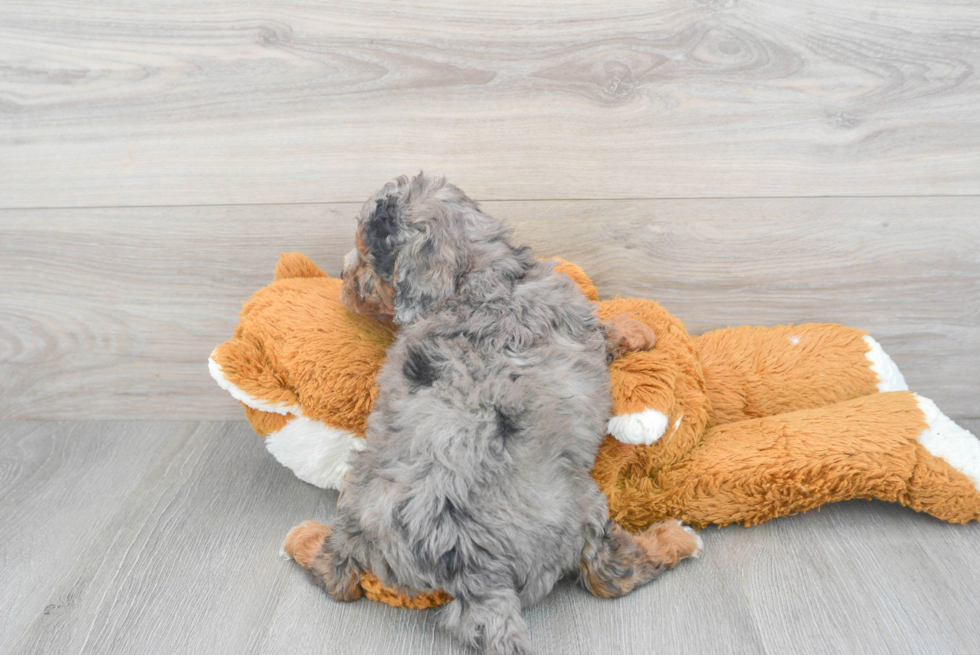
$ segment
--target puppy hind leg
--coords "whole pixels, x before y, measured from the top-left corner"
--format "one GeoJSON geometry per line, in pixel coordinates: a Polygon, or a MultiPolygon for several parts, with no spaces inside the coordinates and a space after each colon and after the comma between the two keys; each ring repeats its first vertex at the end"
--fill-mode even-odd
{"type": "Polygon", "coordinates": [[[624,596],[639,587],[650,582],[666,569],[672,568],[687,557],[699,557],[703,550],[701,539],[694,531],[675,520],[670,519],[656,524],[639,534],[630,533],[611,521],[607,521],[602,534],[590,540],[585,547],[580,565],[580,580],[594,596],[609,598],[624,596]]]}
{"type": "Polygon", "coordinates": [[[281,552],[286,557],[292,559],[302,566],[314,582],[337,601],[351,601],[359,599],[363,593],[360,583],[360,570],[351,559],[339,554],[331,538],[332,534],[329,527],[314,521],[306,521],[291,529],[283,543],[281,552]]]}
{"type": "Polygon", "coordinates": [[[509,589],[501,589],[481,593],[478,597],[462,594],[439,610],[439,621],[444,628],[463,642],[490,655],[529,655],[533,652],[531,648],[528,629],[523,617],[521,603],[516,591],[509,589]]]}

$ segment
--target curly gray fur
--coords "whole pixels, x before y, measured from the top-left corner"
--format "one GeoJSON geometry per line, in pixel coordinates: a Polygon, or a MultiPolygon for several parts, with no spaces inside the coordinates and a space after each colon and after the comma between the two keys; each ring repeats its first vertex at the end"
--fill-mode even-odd
{"type": "Polygon", "coordinates": [[[346,261],[345,281],[354,280],[357,267],[367,268],[358,285],[392,288],[394,318],[402,327],[377,379],[380,392],[368,423],[366,450],[355,454],[324,549],[331,553],[331,577],[343,578],[352,571],[371,570],[384,582],[409,592],[444,588],[455,599],[439,611],[441,623],[463,640],[490,653],[528,653],[530,648],[521,608],[542,599],[563,575],[578,572],[586,549],[588,562],[602,561],[645,582],[659,572],[661,565],[613,561],[607,556],[620,534],[607,519],[607,501],[590,475],[611,409],[605,338],[593,307],[566,276],[553,272],[553,262],[536,262],[530,249],[512,247],[505,224],[489,216],[454,185],[422,176],[396,179],[365,204],[359,219],[359,246],[346,261]]]}

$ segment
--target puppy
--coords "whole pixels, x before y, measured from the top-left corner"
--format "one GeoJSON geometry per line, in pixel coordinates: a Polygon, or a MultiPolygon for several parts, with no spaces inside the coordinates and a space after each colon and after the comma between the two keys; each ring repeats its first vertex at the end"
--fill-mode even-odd
{"type": "Polygon", "coordinates": [[[530,249],[512,247],[504,223],[487,215],[455,185],[422,176],[396,179],[367,202],[360,213],[355,247],[345,259],[342,299],[351,312],[391,317],[402,327],[377,378],[379,394],[368,424],[366,449],[355,454],[330,528],[309,522],[293,529],[283,546],[333,598],[346,601],[360,597],[359,576],[364,569],[410,594],[442,588],[454,598],[439,610],[439,622],[461,640],[490,654],[531,653],[522,608],[543,598],[561,577],[573,572],[592,593],[604,597],[623,596],[701,549],[699,537],[676,521],[662,522],[635,536],[608,520],[607,501],[590,475],[611,411],[607,361],[627,349],[653,346],[653,335],[645,326],[624,316],[604,326],[569,278],[553,271],[553,263],[536,261],[530,249]]]}

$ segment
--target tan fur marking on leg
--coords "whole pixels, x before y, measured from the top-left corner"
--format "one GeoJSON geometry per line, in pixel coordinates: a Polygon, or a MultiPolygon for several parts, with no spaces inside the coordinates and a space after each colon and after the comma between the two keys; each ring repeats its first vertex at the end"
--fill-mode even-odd
{"type": "Polygon", "coordinates": [[[364,593],[360,583],[360,576],[358,571],[348,564],[344,566],[337,566],[335,558],[329,552],[321,551],[306,569],[315,583],[323,589],[335,600],[343,602],[348,602],[360,599],[364,593]]]}
{"type": "Polygon", "coordinates": [[[309,567],[317,555],[321,552],[324,541],[330,532],[327,526],[312,520],[307,520],[291,529],[282,545],[282,550],[291,558],[305,568],[309,567]]]}
{"type": "Polygon", "coordinates": [[[339,559],[328,549],[326,541],[330,533],[329,527],[311,520],[296,526],[290,530],[282,546],[282,550],[290,557],[304,568],[316,584],[322,588],[336,600],[345,602],[358,599],[364,594],[360,584],[359,570],[349,560],[339,559]]]}
{"type": "Polygon", "coordinates": [[[602,598],[615,598],[623,596],[631,591],[632,587],[625,590],[620,586],[614,583],[615,581],[604,576],[597,570],[587,566],[583,563],[580,567],[583,581],[588,590],[595,596],[602,598]]]}
{"type": "Polygon", "coordinates": [[[694,556],[698,553],[700,546],[697,536],[687,531],[679,521],[671,519],[655,524],[636,537],[648,553],[652,560],[667,568],[673,568],[682,560],[694,556]]]}
{"type": "Polygon", "coordinates": [[[580,565],[580,578],[590,592],[599,597],[609,598],[620,597],[653,580],[666,568],[672,568],[682,559],[699,554],[700,544],[697,536],[689,532],[676,520],[668,520],[651,527],[639,535],[632,534],[610,521],[601,540],[586,546],[580,565]]]}

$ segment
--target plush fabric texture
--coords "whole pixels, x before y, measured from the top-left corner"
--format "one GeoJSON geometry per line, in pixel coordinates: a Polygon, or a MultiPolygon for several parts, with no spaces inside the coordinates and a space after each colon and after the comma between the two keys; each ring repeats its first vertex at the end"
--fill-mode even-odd
{"type": "Polygon", "coordinates": [[[699,361],[703,370],[711,405],[708,424],[711,426],[829,405],[877,392],[877,376],[865,360],[869,345],[863,340],[867,332],[834,324],[804,324],[769,327],[732,327],[709,332],[694,339],[699,361]]]}
{"type": "MultiPolygon", "coordinates": [[[[366,428],[366,421],[377,395],[373,381],[384,359],[384,351],[394,338],[395,324],[349,313],[339,300],[341,280],[327,276],[310,261],[297,254],[282,255],[273,283],[253,295],[240,314],[240,320],[232,339],[218,346],[212,355],[227,380],[263,405],[279,407],[282,415],[301,413],[308,418],[361,435],[366,428]]],[[[280,420],[260,416],[254,411],[247,415],[262,435],[281,427],[280,420]]],[[[253,410],[268,409],[252,403],[253,410]]]]}
{"type": "Polygon", "coordinates": [[[452,600],[451,596],[444,591],[440,590],[413,595],[409,595],[384,586],[372,573],[368,572],[361,575],[361,586],[364,591],[364,595],[371,600],[384,603],[394,607],[399,607],[409,609],[425,609],[445,604],[452,600]]]}
{"type": "MultiPolygon", "coordinates": [[[[735,523],[751,525],[845,499],[864,498],[897,502],[955,524],[980,519],[980,441],[943,415],[933,403],[906,390],[896,366],[864,331],[833,324],[727,328],[692,337],[681,322],[652,300],[617,298],[599,302],[596,288],[579,267],[561,260],[556,268],[574,280],[604,320],[626,313],[652,327],[658,339],[654,349],[627,353],[610,364],[614,414],[592,474],[609,499],[610,518],[635,532],[668,517],[699,527],[735,523]]],[[[341,281],[327,276],[302,254],[283,254],[273,283],[256,293],[244,307],[233,338],[215,349],[209,364],[216,381],[244,404],[247,417],[259,435],[277,439],[277,449],[269,449],[302,478],[321,486],[342,487],[345,460],[324,462],[313,471],[286,460],[290,422],[303,417],[305,441],[318,438],[311,430],[320,425],[325,443],[316,456],[331,458],[357,448],[377,394],[374,380],[397,328],[394,324],[350,314],[339,301],[341,281]]],[[[439,590],[411,597],[387,588],[368,572],[360,581],[367,597],[399,607],[423,608],[448,602],[449,596],[439,590]]],[[[298,446],[288,457],[304,457],[298,446]]]]}

